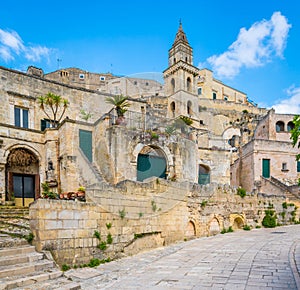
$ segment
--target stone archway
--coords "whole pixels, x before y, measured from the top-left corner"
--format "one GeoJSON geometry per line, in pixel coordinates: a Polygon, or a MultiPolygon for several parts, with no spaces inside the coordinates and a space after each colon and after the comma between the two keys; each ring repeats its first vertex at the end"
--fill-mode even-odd
{"type": "Polygon", "coordinates": [[[193,221],[189,221],[187,226],[185,234],[186,238],[191,238],[196,236],[196,229],[195,225],[193,221]]]}
{"type": "Polygon", "coordinates": [[[39,195],[39,160],[37,156],[30,150],[26,148],[16,148],[11,150],[7,158],[6,169],[7,182],[6,189],[7,194],[6,196],[6,200],[14,200],[17,206],[27,206],[36,199],[39,195]]]}
{"type": "Polygon", "coordinates": [[[209,230],[209,236],[215,235],[220,233],[220,226],[219,222],[217,218],[213,218],[211,222],[210,221],[209,230]]]}
{"type": "Polygon", "coordinates": [[[139,153],[137,157],[137,181],[142,181],[153,176],[162,178],[166,178],[167,166],[167,159],[166,159],[164,151],[160,148],[155,146],[149,145],[145,145],[139,153]]]}
{"type": "Polygon", "coordinates": [[[245,225],[244,220],[240,217],[235,217],[235,218],[233,222],[233,227],[232,225],[233,230],[236,230],[243,229],[244,225],[245,225]]]}

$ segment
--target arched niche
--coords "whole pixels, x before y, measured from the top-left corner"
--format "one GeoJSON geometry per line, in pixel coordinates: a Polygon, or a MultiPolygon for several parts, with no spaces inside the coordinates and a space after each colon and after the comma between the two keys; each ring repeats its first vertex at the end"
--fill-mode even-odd
{"type": "Polygon", "coordinates": [[[209,226],[209,236],[215,235],[220,233],[220,224],[217,218],[213,218],[210,223],[209,226]]]}
{"type": "Polygon", "coordinates": [[[195,224],[194,222],[190,220],[187,225],[187,226],[186,230],[185,235],[187,238],[191,238],[196,236],[196,229],[195,224]]]}

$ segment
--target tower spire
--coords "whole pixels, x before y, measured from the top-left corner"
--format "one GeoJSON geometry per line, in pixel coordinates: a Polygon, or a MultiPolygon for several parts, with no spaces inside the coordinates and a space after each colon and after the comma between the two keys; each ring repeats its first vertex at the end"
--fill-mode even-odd
{"type": "Polygon", "coordinates": [[[173,45],[174,46],[178,44],[179,42],[183,42],[188,45],[189,45],[185,32],[183,31],[181,17],[179,20],[179,27],[177,32],[175,38],[173,45]]]}

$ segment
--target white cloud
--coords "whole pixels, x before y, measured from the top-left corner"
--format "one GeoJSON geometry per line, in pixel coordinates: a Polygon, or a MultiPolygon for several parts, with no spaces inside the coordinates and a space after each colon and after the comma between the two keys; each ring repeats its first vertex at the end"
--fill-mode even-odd
{"type": "Polygon", "coordinates": [[[21,38],[17,32],[13,31],[7,31],[0,29],[0,58],[7,62],[15,59],[16,55],[23,57],[28,60],[34,62],[40,62],[44,57],[49,61],[49,56],[52,50],[46,47],[38,45],[36,46],[26,46],[21,38]]]}
{"type": "Polygon", "coordinates": [[[300,87],[291,87],[287,92],[290,97],[288,98],[277,102],[273,107],[274,108],[276,113],[289,114],[300,114],[300,87]]]}
{"type": "Polygon", "coordinates": [[[212,67],[217,76],[222,77],[232,78],[237,75],[242,67],[256,67],[261,66],[270,61],[274,55],[282,58],[283,51],[286,45],[286,42],[289,30],[291,27],[286,18],[279,12],[274,12],[270,20],[264,20],[254,23],[248,30],[245,28],[241,28],[237,40],[231,44],[227,51],[219,55],[214,55],[207,59],[208,62],[212,67]]]}
{"type": "Polygon", "coordinates": [[[21,53],[19,52],[25,49],[24,48],[24,47],[22,39],[20,37],[17,32],[13,31],[9,32],[10,31],[5,31],[1,29],[0,30],[0,41],[2,45],[10,49],[16,53],[17,54],[21,53]]]}
{"type": "Polygon", "coordinates": [[[4,61],[8,62],[9,60],[13,60],[14,58],[11,53],[9,49],[10,48],[8,48],[4,46],[0,46],[0,59],[1,57],[4,61]]]}
{"type": "Polygon", "coordinates": [[[36,47],[28,47],[26,50],[25,55],[26,59],[31,60],[29,61],[37,62],[41,61],[41,58],[45,58],[44,57],[48,59],[51,51],[52,50],[46,47],[38,46],[34,46],[36,47]]]}

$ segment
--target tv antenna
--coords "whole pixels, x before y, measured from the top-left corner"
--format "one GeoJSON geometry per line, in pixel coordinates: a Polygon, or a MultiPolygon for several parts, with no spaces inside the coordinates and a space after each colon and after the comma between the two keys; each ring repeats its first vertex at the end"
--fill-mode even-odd
{"type": "Polygon", "coordinates": [[[60,68],[60,64],[62,61],[62,59],[57,58],[57,64],[59,70],[60,68]]]}

